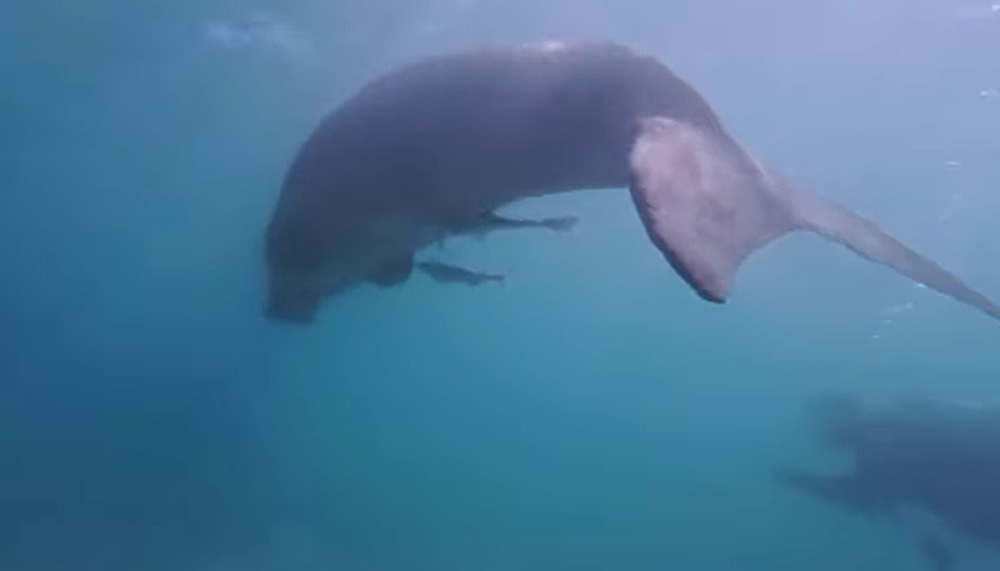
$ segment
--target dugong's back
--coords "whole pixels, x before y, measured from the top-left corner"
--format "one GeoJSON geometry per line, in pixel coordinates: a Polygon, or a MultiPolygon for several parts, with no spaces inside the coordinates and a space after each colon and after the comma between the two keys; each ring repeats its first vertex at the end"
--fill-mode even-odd
{"type": "Polygon", "coordinates": [[[722,130],[712,110],[695,91],[658,61],[611,42],[530,46],[511,50],[484,50],[427,58],[375,79],[323,119],[302,148],[290,168],[284,184],[282,201],[294,202],[297,197],[348,212],[358,208],[404,208],[407,213],[422,209],[424,216],[466,216],[468,207],[478,211],[522,196],[589,187],[623,186],[627,180],[628,156],[638,116],[653,115],[665,116],[722,130]]]}

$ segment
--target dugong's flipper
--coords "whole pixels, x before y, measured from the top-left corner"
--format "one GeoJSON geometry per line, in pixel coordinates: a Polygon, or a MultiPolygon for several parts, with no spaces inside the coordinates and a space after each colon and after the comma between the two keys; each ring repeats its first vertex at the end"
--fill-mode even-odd
{"type": "Polygon", "coordinates": [[[567,232],[573,229],[580,220],[575,216],[566,216],[538,219],[529,219],[513,218],[502,216],[490,210],[471,221],[458,224],[452,224],[447,229],[452,233],[458,235],[472,235],[482,240],[489,233],[504,230],[533,229],[543,229],[555,232],[567,232]]]}
{"type": "Polygon", "coordinates": [[[823,197],[794,186],[747,155],[739,146],[701,127],[662,117],[652,117],[641,120],[630,157],[629,187],[648,236],[682,278],[705,300],[722,304],[727,300],[737,268],[753,251],[794,230],[810,230],[841,243],[867,259],[888,266],[925,285],[1000,318],[1000,308],[929,259],[913,251],[863,217],[823,197]]]}
{"type": "Polygon", "coordinates": [[[558,232],[565,232],[574,228],[579,220],[577,216],[566,216],[546,218],[540,220],[532,219],[520,219],[504,217],[492,212],[490,212],[479,218],[484,228],[488,230],[495,229],[505,229],[538,228],[558,232]]]}

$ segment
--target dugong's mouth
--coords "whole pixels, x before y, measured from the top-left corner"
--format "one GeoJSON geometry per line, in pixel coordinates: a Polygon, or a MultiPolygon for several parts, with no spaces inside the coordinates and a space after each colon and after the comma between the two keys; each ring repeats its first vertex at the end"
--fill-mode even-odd
{"type": "Polygon", "coordinates": [[[277,321],[298,324],[309,324],[315,321],[318,310],[320,296],[313,285],[312,280],[294,271],[272,271],[269,281],[266,306],[263,313],[267,318],[277,321]]]}
{"type": "Polygon", "coordinates": [[[274,265],[269,272],[267,299],[264,315],[271,320],[300,324],[311,324],[316,320],[321,300],[339,295],[358,282],[340,268],[330,265],[315,269],[304,270],[299,268],[274,265]]]}
{"type": "Polygon", "coordinates": [[[312,297],[300,296],[282,296],[270,295],[264,312],[266,317],[278,321],[295,324],[310,324],[315,321],[318,308],[318,300],[312,297]]]}

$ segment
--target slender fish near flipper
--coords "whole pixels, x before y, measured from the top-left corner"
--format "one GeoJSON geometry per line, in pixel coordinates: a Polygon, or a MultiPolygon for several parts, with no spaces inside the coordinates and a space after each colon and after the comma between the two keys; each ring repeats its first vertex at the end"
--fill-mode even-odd
{"type": "Polygon", "coordinates": [[[471,286],[477,286],[485,283],[496,282],[502,283],[506,280],[506,275],[474,271],[466,268],[437,261],[430,260],[418,262],[417,267],[435,281],[439,283],[459,283],[471,286]]]}

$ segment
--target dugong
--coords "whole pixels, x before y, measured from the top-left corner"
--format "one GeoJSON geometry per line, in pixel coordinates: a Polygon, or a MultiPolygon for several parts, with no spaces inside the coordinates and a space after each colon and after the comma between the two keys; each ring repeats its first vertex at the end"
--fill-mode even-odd
{"type": "Polygon", "coordinates": [[[858,515],[891,517],[917,535],[917,545],[932,571],[949,571],[955,564],[956,557],[946,535],[961,536],[992,547],[1000,547],[1000,407],[995,403],[966,403],[927,398],[912,398],[875,406],[849,394],[828,394],[816,399],[809,407],[817,440],[832,451],[849,453],[853,461],[850,470],[832,473],[784,467],[775,470],[777,483],[858,515]]]}
{"type": "Polygon", "coordinates": [[[405,282],[413,272],[415,252],[449,236],[480,232],[498,219],[495,209],[520,199],[583,189],[628,188],[648,237],[678,274],[704,301],[726,303],[739,266],[753,251],[790,232],[807,229],[844,245],[857,253],[1000,319],[999,307],[935,263],[910,249],[863,217],[794,183],[744,150],[698,92],[657,59],[623,44],[602,41],[554,42],[487,48],[428,56],[377,77],[326,115],[305,141],[287,171],[265,236],[268,288],[265,314],[275,320],[304,324],[315,321],[320,302],[365,281],[389,287],[405,282]]]}

